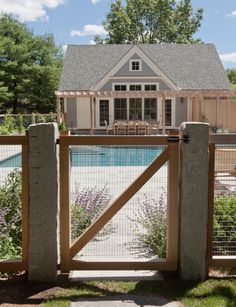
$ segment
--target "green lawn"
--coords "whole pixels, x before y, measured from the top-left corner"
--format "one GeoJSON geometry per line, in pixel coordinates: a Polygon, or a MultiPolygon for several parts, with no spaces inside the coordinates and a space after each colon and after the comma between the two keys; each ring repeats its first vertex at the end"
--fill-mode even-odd
{"type": "Polygon", "coordinates": [[[194,306],[231,307],[236,307],[236,279],[231,278],[223,279],[212,279],[202,282],[191,282],[181,281],[177,278],[169,277],[162,281],[150,281],[128,282],[109,281],[97,282],[81,282],[62,290],[60,290],[54,294],[53,298],[52,298],[41,305],[45,307],[50,306],[56,306],[63,307],[69,306],[71,301],[75,300],[80,297],[98,297],[110,295],[127,294],[149,296],[163,296],[171,300],[181,301],[185,306],[196,307],[194,306]]]}

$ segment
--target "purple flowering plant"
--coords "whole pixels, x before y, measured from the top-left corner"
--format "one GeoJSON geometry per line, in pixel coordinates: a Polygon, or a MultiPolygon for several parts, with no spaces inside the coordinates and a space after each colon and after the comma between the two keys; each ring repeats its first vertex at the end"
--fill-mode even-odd
{"type": "MultiPolygon", "coordinates": [[[[71,209],[71,236],[73,241],[80,236],[91,224],[104,210],[109,204],[112,198],[112,197],[108,189],[106,184],[103,188],[93,187],[83,187],[77,184],[73,192],[72,202],[71,209]]],[[[110,221],[99,233],[99,237],[109,235],[113,230],[110,221]]]]}
{"type": "Polygon", "coordinates": [[[135,233],[138,240],[135,240],[136,250],[140,254],[147,257],[154,256],[158,256],[158,258],[166,258],[166,244],[167,222],[167,196],[165,191],[163,190],[158,201],[152,198],[148,198],[145,193],[143,197],[138,199],[138,205],[139,209],[135,213],[134,219],[131,220],[134,222],[135,228],[135,233]]]}

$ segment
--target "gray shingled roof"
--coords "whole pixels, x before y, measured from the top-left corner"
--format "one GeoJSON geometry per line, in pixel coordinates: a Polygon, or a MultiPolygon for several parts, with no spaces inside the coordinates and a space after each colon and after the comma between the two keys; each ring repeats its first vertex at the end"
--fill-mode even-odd
{"type": "MultiPolygon", "coordinates": [[[[220,60],[214,45],[210,44],[187,45],[185,44],[155,44],[149,45],[139,44],[138,47],[160,68],[163,73],[179,87],[186,90],[221,90],[230,89],[230,85],[223,66],[220,60]]],[[[66,52],[59,90],[89,90],[95,85],[114,67],[134,45],[69,45],[66,52]]]]}

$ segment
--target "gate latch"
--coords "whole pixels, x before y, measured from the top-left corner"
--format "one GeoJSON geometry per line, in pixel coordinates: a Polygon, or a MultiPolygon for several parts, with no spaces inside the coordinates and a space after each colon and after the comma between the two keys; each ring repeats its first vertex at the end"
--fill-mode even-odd
{"type": "Polygon", "coordinates": [[[183,135],[183,137],[181,138],[178,136],[169,136],[168,138],[168,142],[177,142],[182,141],[187,144],[190,143],[191,139],[189,135],[183,135]]]}

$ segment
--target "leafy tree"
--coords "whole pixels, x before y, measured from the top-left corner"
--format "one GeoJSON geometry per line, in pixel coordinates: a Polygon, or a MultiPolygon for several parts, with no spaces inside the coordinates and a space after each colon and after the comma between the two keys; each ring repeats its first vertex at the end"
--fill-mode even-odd
{"type": "Polygon", "coordinates": [[[229,79],[232,85],[233,89],[235,89],[236,91],[236,69],[232,69],[234,68],[230,69],[227,69],[226,72],[229,79]]]}
{"type": "Polygon", "coordinates": [[[100,43],[120,44],[127,43],[193,43],[200,42],[199,38],[194,40],[193,36],[200,27],[203,16],[203,9],[199,9],[194,13],[192,7],[191,0],[183,0],[179,1],[175,0],[126,0],[126,5],[122,6],[122,0],[117,0],[111,4],[110,11],[107,15],[105,21],[103,24],[108,33],[107,38],[103,39],[99,36],[95,36],[95,42],[100,43]]]}
{"type": "Polygon", "coordinates": [[[48,34],[41,36],[37,36],[22,23],[11,16],[5,14],[0,19],[0,99],[1,103],[0,108],[0,112],[11,112],[15,113],[22,112],[49,112],[55,110],[55,96],[54,92],[57,88],[62,62],[62,57],[60,51],[56,46],[52,35],[48,34]]]}

